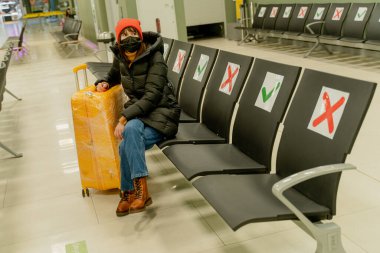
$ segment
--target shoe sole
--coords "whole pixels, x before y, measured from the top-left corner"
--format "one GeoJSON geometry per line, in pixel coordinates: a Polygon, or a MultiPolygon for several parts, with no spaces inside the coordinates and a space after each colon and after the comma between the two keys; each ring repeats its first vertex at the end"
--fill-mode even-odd
{"type": "Polygon", "coordinates": [[[141,212],[145,210],[146,209],[145,207],[150,206],[153,202],[151,198],[149,198],[145,203],[145,205],[143,208],[132,210],[130,208],[129,212],[130,214],[135,213],[141,212]]]}
{"type": "Polygon", "coordinates": [[[121,217],[125,216],[129,214],[129,211],[125,212],[116,212],[117,217],[121,217]]]}

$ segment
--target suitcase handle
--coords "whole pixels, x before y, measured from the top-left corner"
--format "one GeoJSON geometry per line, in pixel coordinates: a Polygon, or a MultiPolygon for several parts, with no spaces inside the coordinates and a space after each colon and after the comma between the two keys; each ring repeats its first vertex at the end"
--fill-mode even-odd
{"type": "Polygon", "coordinates": [[[80,89],[78,76],[78,72],[81,70],[85,71],[84,72],[85,86],[86,87],[88,86],[87,71],[86,73],[87,68],[87,64],[81,64],[73,68],[73,73],[75,74],[75,78],[77,91],[81,90],[80,89]]]}

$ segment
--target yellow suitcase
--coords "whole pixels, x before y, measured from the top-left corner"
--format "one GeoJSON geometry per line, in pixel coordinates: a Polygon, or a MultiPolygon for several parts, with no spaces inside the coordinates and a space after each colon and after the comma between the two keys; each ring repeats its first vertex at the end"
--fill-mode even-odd
{"type": "MultiPolygon", "coordinates": [[[[120,116],[123,106],[125,96],[121,85],[114,86],[109,90],[105,92],[96,92],[95,86],[91,85],[75,93],[72,97],[71,102],[76,144],[79,167],[82,186],[82,197],[89,196],[89,192],[88,188],[92,188],[100,190],[114,189],[120,187],[120,178],[118,146],[118,141],[114,136],[114,129],[120,116]]],[[[77,78],[77,72],[86,66],[82,65],[73,69],[77,78]]],[[[77,81],[77,89],[79,89],[78,79],[77,81]]]]}

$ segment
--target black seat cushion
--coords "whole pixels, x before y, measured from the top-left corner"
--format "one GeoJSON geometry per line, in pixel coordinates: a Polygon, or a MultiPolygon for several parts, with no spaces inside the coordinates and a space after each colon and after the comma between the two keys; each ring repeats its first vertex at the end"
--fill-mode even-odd
{"type": "MultiPolygon", "coordinates": [[[[272,186],[282,178],[272,174],[260,174],[258,175],[213,175],[202,177],[194,181],[193,184],[196,188],[233,230],[236,230],[242,226],[251,222],[270,221],[296,219],[295,215],[272,194],[272,186]]],[[[323,206],[317,204],[307,198],[294,189],[290,189],[285,192],[285,196],[302,212],[308,217],[315,219],[324,219],[329,213],[329,209],[323,206]]]]}
{"type": "Polygon", "coordinates": [[[197,176],[212,174],[226,174],[231,173],[235,174],[244,173],[255,173],[266,172],[266,167],[258,163],[231,144],[204,144],[200,145],[188,144],[177,145],[171,146],[163,150],[164,154],[168,157],[182,174],[189,180],[190,180],[197,176]]]}

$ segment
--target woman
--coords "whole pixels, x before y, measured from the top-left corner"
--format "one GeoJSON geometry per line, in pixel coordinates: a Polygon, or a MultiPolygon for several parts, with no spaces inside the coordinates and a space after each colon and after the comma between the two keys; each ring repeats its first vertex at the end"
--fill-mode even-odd
{"type": "Polygon", "coordinates": [[[121,171],[121,188],[122,196],[116,211],[117,216],[121,216],[142,211],[153,202],[148,192],[146,179],[148,174],[145,158],[145,151],[163,139],[174,137],[177,132],[180,110],[172,91],[168,84],[167,73],[167,66],[163,57],[163,41],[159,34],[151,32],[142,32],[139,20],[124,18],[119,21],[116,27],[116,35],[117,43],[111,48],[115,55],[112,67],[107,76],[102,80],[96,81],[97,91],[103,92],[115,85],[121,83],[129,99],[125,106],[114,132],[115,136],[122,140],[119,146],[119,150],[121,161],[120,167],[121,171]]]}

